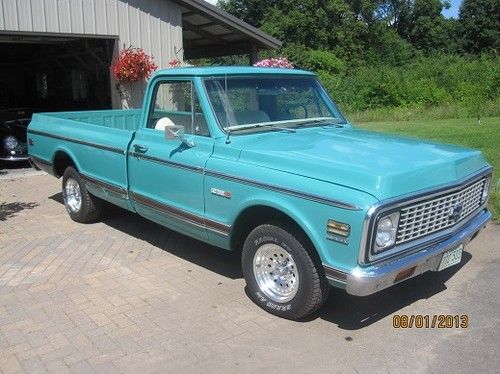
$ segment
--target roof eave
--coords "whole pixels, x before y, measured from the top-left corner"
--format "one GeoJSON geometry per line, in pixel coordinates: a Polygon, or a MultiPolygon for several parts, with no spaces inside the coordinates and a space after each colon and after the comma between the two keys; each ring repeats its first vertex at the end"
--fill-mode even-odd
{"type": "Polygon", "coordinates": [[[181,5],[194,10],[200,10],[208,16],[214,19],[222,21],[242,33],[247,35],[256,40],[266,48],[279,48],[282,46],[282,42],[257,28],[220,9],[213,5],[203,0],[172,0],[181,5]]]}

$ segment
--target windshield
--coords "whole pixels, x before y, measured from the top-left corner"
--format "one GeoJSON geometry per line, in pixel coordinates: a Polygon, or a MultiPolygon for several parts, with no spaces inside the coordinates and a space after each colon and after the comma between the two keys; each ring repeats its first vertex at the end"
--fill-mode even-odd
{"type": "Polygon", "coordinates": [[[337,124],[346,122],[314,77],[293,76],[279,77],[274,76],[264,77],[231,77],[208,78],[204,80],[209,99],[220,124],[226,131],[244,130],[255,131],[261,131],[265,129],[283,127],[291,128],[308,124],[315,125],[331,122],[337,124]]]}

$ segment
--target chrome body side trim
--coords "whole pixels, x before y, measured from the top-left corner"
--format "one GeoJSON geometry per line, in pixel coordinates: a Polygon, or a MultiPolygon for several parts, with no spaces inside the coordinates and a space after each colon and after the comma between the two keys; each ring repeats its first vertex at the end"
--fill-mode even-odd
{"type": "Polygon", "coordinates": [[[328,279],[343,283],[346,283],[347,279],[348,273],[342,271],[325,264],[323,264],[324,271],[327,278],[328,279]]]}
{"type": "Polygon", "coordinates": [[[129,199],[127,190],[119,186],[100,180],[94,178],[84,174],[80,174],[85,183],[105,190],[109,192],[113,193],[124,199],[129,199]]]}
{"type": "Polygon", "coordinates": [[[202,217],[171,206],[143,196],[134,192],[130,192],[130,196],[133,201],[139,203],[155,210],[173,217],[179,220],[201,228],[205,228],[209,230],[228,237],[232,226],[226,224],[202,217]]]}
{"type": "Polygon", "coordinates": [[[344,202],[294,190],[253,180],[226,174],[218,172],[171,161],[145,155],[145,154],[130,151],[127,153],[131,156],[169,166],[204,174],[205,175],[232,181],[261,188],[286,194],[297,197],[348,210],[362,210],[355,205],[344,202]]]}
{"type": "Polygon", "coordinates": [[[364,296],[372,294],[398,283],[416,276],[428,271],[438,271],[443,253],[456,248],[461,244],[466,245],[482,230],[491,219],[492,215],[488,210],[483,210],[469,221],[467,225],[457,232],[451,237],[426,247],[417,252],[410,254],[404,253],[397,258],[388,260],[382,263],[372,265],[368,267],[356,266],[347,276],[346,289],[349,294],[360,296],[364,296]],[[398,273],[415,267],[414,273],[400,281],[396,280],[398,273]]]}
{"type": "Polygon", "coordinates": [[[360,210],[362,209],[354,205],[337,200],[327,198],[312,194],[310,194],[291,189],[281,187],[264,183],[249,179],[234,176],[209,170],[205,170],[205,174],[209,176],[217,177],[222,179],[234,181],[240,183],[262,188],[273,191],[279,192],[293,196],[301,198],[344,209],[351,210],[360,210]]]}
{"type": "Polygon", "coordinates": [[[29,157],[29,161],[31,165],[35,168],[37,168],[44,171],[49,174],[54,175],[53,164],[53,163],[37,157],[35,156],[30,155],[29,157]]]}
{"type": "Polygon", "coordinates": [[[199,167],[196,167],[185,164],[175,162],[154,157],[146,155],[142,153],[135,152],[129,151],[127,155],[132,156],[141,159],[154,162],[160,164],[164,165],[178,168],[195,172],[199,173],[203,173],[203,168],[199,167]]]}
{"type": "MultiPolygon", "coordinates": [[[[371,250],[370,245],[373,235],[373,225],[377,216],[390,210],[395,210],[412,203],[433,198],[444,193],[449,193],[458,190],[475,181],[492,173],[492,168],[487,166],[471,176],[466,177],[461,179],[456,182],[440,186],[419,191],[377,203],[369,208],[364,221],[358,259],[358,263],[361,265],[383,261],[398,254],[412,250],[417,250],[425,246],[442,239],[451,234],[470,222],[470,220],[465,220],[458,225],[453,226],[446,230],[437,232],[428,236],[425,236],[417,240],[408,242],[403,245],[395,246],[394,248],[373,257],[370,254],[371,250]]],[[[477,209],[478,212],[486,208],[487,202],[477,209]]]]}
{"type": "Polygon", "coordinates": [[[55,139],[62,140],[74,143],[92,147],[112,152],[121,154],[125,154],[125,150],[118,148],[103,145],[91,142],[85,141],[53,134],[39,131],[35,130],[30,130],[28,129],[27,133],[49,137],[55,139]]]}

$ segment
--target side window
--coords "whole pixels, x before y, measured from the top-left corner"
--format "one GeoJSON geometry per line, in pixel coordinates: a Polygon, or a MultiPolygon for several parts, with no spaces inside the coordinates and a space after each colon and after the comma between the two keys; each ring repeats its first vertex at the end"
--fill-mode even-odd
{"type": "Polygon", "coordinates": [[[184,127],[185,134],[189,134],[205,136],[210,136],[209,131],[192,82],[188,81],[174,81],[170,82],[161,82],[155,88],[155,92],[148,122],[148,128],[156,129],[163,132],[165,127],[171,125],[180,125],[184,127]]]}

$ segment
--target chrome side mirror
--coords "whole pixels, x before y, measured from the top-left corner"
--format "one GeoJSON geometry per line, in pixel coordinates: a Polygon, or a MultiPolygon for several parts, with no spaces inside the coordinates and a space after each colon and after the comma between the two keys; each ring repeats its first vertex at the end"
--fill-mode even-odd
{"type": "Polygon", "coordinates": [[[185,132],[184,126],[180,125],[168,125],[170,126],[165,126],[165,138],[169,140],[173,140],[184,136],[184,130],[185,132]]]}
{"type": "Polygon", "coordinates": [[[184,126],[180,125],[168,125],[170,126],[165,126],[165,138],[169,140],[178,139],[187,146],[191,148],[195,146],[195,143],[185,137],[185,130],[184,126]]]}

